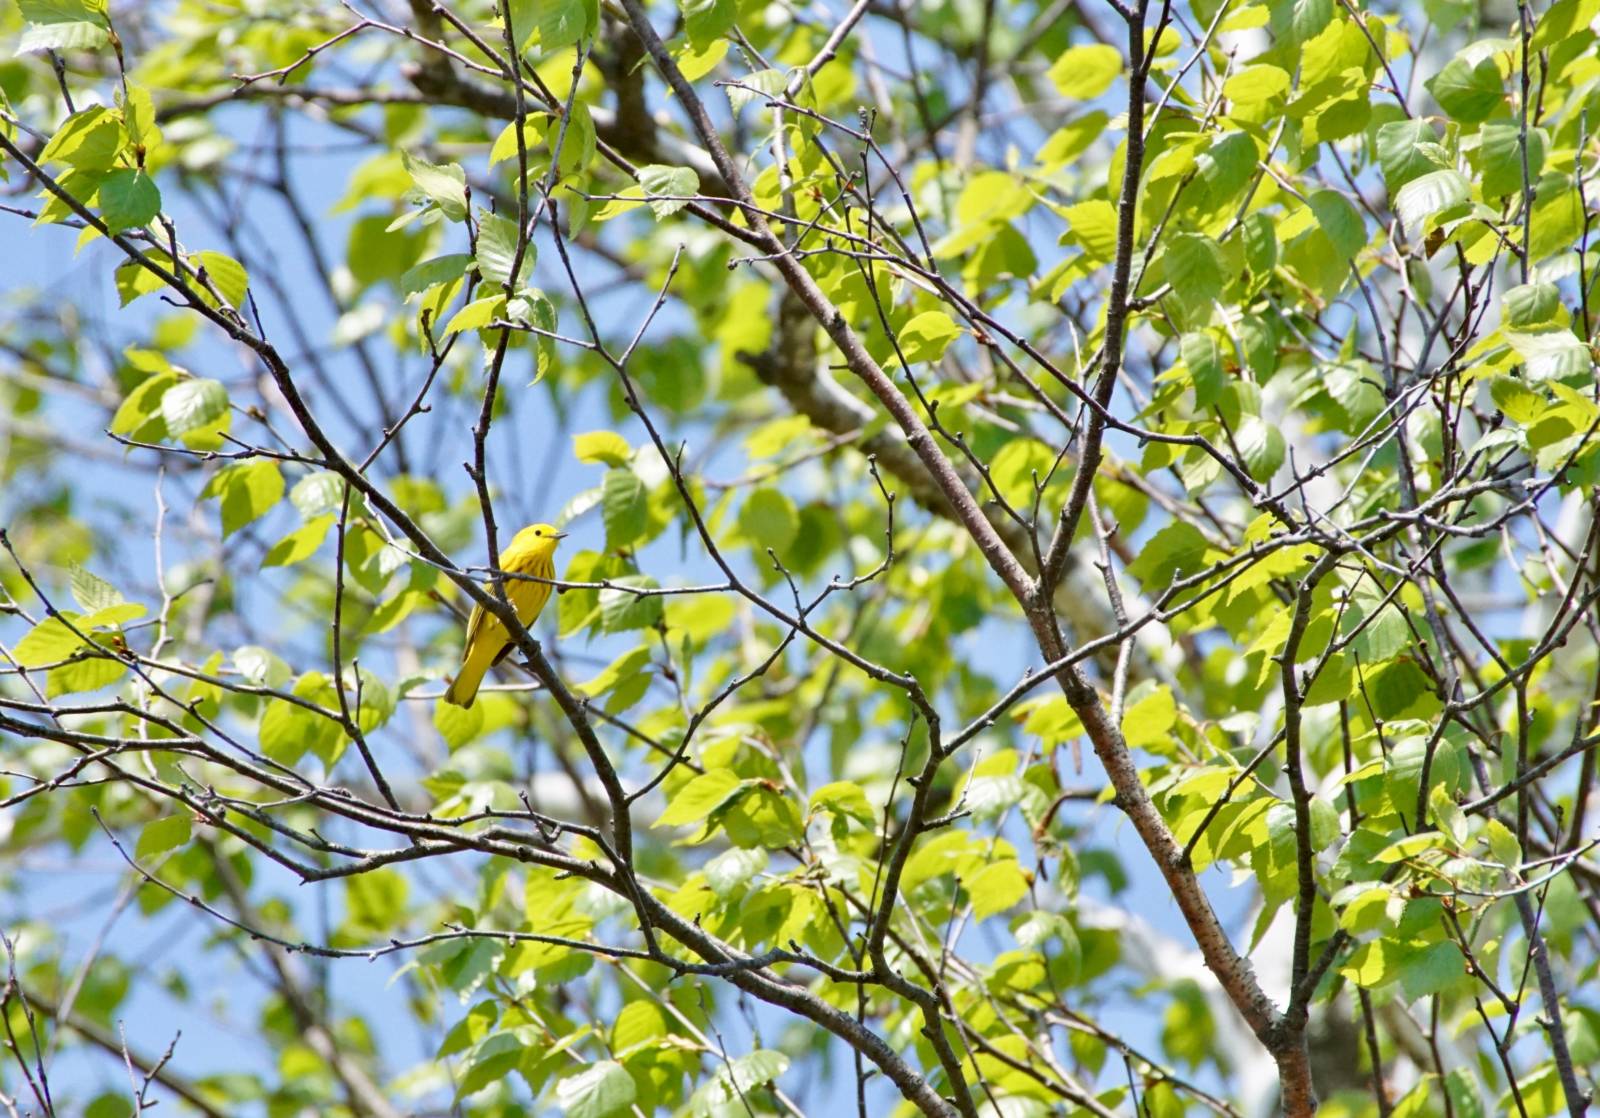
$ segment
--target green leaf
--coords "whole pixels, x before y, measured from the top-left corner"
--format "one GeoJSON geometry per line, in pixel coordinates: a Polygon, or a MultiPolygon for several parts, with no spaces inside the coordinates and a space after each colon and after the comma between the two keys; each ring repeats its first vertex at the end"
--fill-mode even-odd
{"type": "Polygon", "coordinates": [[[148,610],[142,603],[119,602],[98,609],[76,619],[77,626],[84,630],[115,627],[144,616],[148,610]]]}
{"type": "Polygon", "coordinates": [[[1177,710],[1173,694],[1168,687],[1162,684],[1128,708],[1123,717],[1122,731],[1127,744],[1134,749],[1156,745],[1165,742],[1177,720],[1177,710]]]}
{"type": "Polygon", "coordinates": [[[594,698],[607,693],[624,681],[636,675],[650,663],[650,648],[646,645],[640,645],[615,658],[607,667],[591,679],[573,687],[574,691],[587,697],[594,698]]]}
{"type": "Polygon", "coordinates": [[[964,883],[973,904],[975,917],[981,920],[1013,906],[1027,896],[1030,882],[1017,861],[1012,858],[993,862],[985,866],[969,880],[964,883]]]}
{"type": "Polygon", "coordinates": [[[1359,434],[1383,412],[1386,400],[1376,372],[1363,361],[1333,366],[1324,373],[1323,384],[1329,395],[1345,415],[1342,430],[1349,434],[1359,434]]]}
{"type": "Polygon", "coordinates": [[[17,54],[47,50],[59,51],[98,48],[109,40],[109,23],[106,4],[101,0],[17,0],[22,17],[28,24],[17,47],[17,54]]]}
{"type": "MultiPolygon", "coordinates": [[[[1403,612],[1390,602],[1378,607],[1370,622],[1362,628],[1354,646],[1362,663],[1370,666],[1393,658],[1413,644],[1414,636],[1403,612]]],[[[1378,603],[1377,599],[1365,600],[1357,599],[1345,616],[1345,626],[1347,630],[1368,617],[1367,610],[1378,603]]]]}
{"type": "Polygon", "coordinates": [[[123,400],[113,417],[109,429],[114,434],[129,436],[139,441],[154,442],[166,436],[165,424],[160,415],[161,400],[166,391],[179,381],[177,373],[159,373],[140,382],[123,400]]]}
{"type": "Polygon", "coordinates": [[[37,156],[40,163],[64,163],[80,171],[107,171],[112,167],[127,141],[127,135],[123,125],[114,113],[103,106],[93,106],[69,116],[37,156]]]}
{"type": "Polygon", "coordinates": [[[1582,234],[1586,219],[1583,199],[1570,176],[1563,174],[1545,174],[1539,182],[1532,220],[1529,248],[1530,259],[1540,261],[1554,254],[1567,252],[1582,234]]]}
{"type": "Polygon", "coordinates": [[[276,463],[269,460],[254,460],[227,465],[216,472],[202,491],[202,497],[220,497],[223,535],[227,536],[263,515],[283,496],[285,485],[276,463]]]}
{"type": "MultiPolygon", "coordinates": [[[[119,266],[114,273],[114,280],[118,292],[120,305],[125,307],[140,296],[168,288],[167,281],[137,261],[130,261],[119,266]]],[[[147,250],[145,256],[150,262],[165,269],[169,274],[173,272],[171,258],[160,250],[147,250]]]]}
{"type": "Polygon", "coordinates": [[[1508,827],[1497,819],[1490,817],[1485,828],[1485,837],[1490,850],[1496,861],[1509,869],[1519,869],[1523,858],[1520,844],[1515,835],[1508,827]]]}
{"type": "MultiPolygon", "coordinates": [[[[534,267],[536,256],[535,247],[531,240],[526,245],[515,283],[511,281],[512,268],[515,263],[519,232],[516,222],[498,215],[485,213],[480,217],[476,255],[479,271],[485,283],[503,285],[510,282],[513,288],[521,288],[534,267]]],[[[452,320],[448,332],[461,328],[452,320]]]]}
{"type": "Polygon", "coordinates": [[[628,588],[653,589],[658,587],[656,580],[647,576],[625,576],[611,580],[617,585],[601,590],[598,595],[602,631],[609,633],[622,632],[652,627],[661,623],[663,616],[662,595],[642,595],[630,592],[628,588]]]}
{"type": "Polygon", "coordinates": [[[202,251],[190,255],[190,265],[204,276],[229,305],[236,309],[244,308],[249,276],[243,266],[227,255],[212,251],[202,251]]]}
{"type": "Polygon", "coordinates": [[[704,49],[712,42],[727,34],[733,25],[738,13],[737,0],[679,0],[679,6],[684,19],[690,42],[697,49],[704,49]]]}
{"type": "MultiPolygon", "coordinates": [[[[558,325],[557,314],[554,305],[545,293],[536,289],[526,289],[507,303],[507,314],[514,320],[537,330],[554,333],[558,325]]],[[[548,372],[554,358],[554,340],[544,334],[533,334],[536,359],[536,375],[532,384],[536,382],[548,372]]]]}
{"type": "Polygon", "coordinates": [[[330,513],[309,520],[273,545],[262,560],[262,567],[288,566],[304,561],[318,550],[335,520],[335,516],[330,513]]]}
{"type": "MultiPolygon", "coordinates": [[[[333,756],[333,751],[341,736],[340,726],[334,721],[300,705],[275,699],[268,702],[259,727],[259,738],[263,754],[281,764],[294,764],[309,751],[323,757],[333,756]]],[[[291,690],[295,696],[317,704],[327,710],[337,710],[338,701],[326,676],[314,671],[303,674],[291,690]]]]}
{"type": "Polygon", "coordinates": [[[1546,408],[1545,400],[1540,394],[1527,387],[1519,379],[1504,376],[1493,379],[1490,386],[1491,399],[1500,412],[1517,423],[1526,426],[1536,421],[1546,408]]]}
{"type": "Polygon", "coordinates": [[[11,655],[22,668],[35,668],[65,660],[85,646],[85,642],[60,617],[48,617],[39,623],[15,645],[11,655]]]}
{"type": "Polygon", "coordinates": [[[1209,302],[1221,292],[1226,277],[1224,262],[1216,242],[1203,234],[1183,233],[1172,238],[1163,257],[1166,278],[1180,297],[1190,303],[1203,305],[1209,302]]]}
{"type": "Polygon", "coordinates": [[[423,292],[439,284],[448,283],[463,276],[474,261],[474,257],[463,252],[435,257],[415,265],[405,271],[400,278],[400,289],[403,295],[409,296],[423,292]]]}
{"type": "Polygon", "coordinates": [[[286,663],[272,651],[258,646],[250,645],[237,648],[232,657],[235,668],[246,681],[256,686],[282,688],[293,676],[286,663]]]}
{"type": "Polygon", "coordinates": [[[1339,926],[1354,935],[1362,935],[1392,923],[1390,912],[1391,903],[1397,907],[1401,902],[1392,886],[1380,884],[1354,883],[1334,897],[1334,906],[1339,909],[1339,926]]]}
{"type": "Polygon", "coordinates": [[[962,333],[961,329],[949,315],[941,311],[927,311],[914,316],[897,334],[900,350],[906,361],[911,363],[938,362],[948,348],[962,333]]]}
{"type": "Polygon", "coordinates": [[[1391,197],[1412,180],[1425,173],[1442,168],[1438,139],[1431,124],[1423,118],[1386,122],[1378,128],[1376,135],[1376,147],[1386,186],[1391,197]]]}
{"type": "Polygon", "coordinates": [[[1128,567],[1128,573],[1138,580],[1147,590],[1163,590],[1180,574],[1195,572],[1203,566],[1208,544],[1199,530],[1186,522],[1176,520],[1159,531],[1144,544],[1135,560],[1128,567]]]}
{"type": "Polygon", "coordinates": [[[1539,19],[1529,43],[1529,52],[1538,52],[1562,45],[1568,39],[1589,35],[1589,28],[1596,16],[1600,14],[1600,0],[1560,0],[1551,5],[1539,19]]]}
{"type": "Polygon", "coordinates": [[[1015,507],[1024,508],[1031,506],[1036,494],[1036,483],[1043,485],[1048,476],[1056,484],[1052,487],[1059,490],[1066,471],[1057,471],[1051,478],[1051,470],[1055,460],[1055,453],[1041,440],[1028,437],[1015,437],[1004,443],[992,456],[990,467],[990,478],[1000,495],[1015,507]]]}
{"type": "Polygon", "coordinates": [[[77,22],[89,22],[109,28],[107,0],[16,0],[22,17],[26,22],[44,25],[77,22]]]}
{"type": "Polygon", "coordinates": [[[1311,829],[1310,839],[1314,850],[1320,851],[1327,848],[1337,841],[1342,832],[1338,810],[1327,800],[1320,796],[1314,796],[1310,802],[1309,809],[1311,829]]]}
{"type": "MultiPolygon", "coordinates": [[[[1420,734],[1402,739],[1391,748],[1385,759],[1385,782],[1389,800],[1409,818],[1414,813],[1422,767],[1427,756],[1428,737],[1420,734]]],[[[1446,737],[1436,745],[1429,769],[1429,792],[1434,786],[1455,787],[1461,775],[1462,765],[1455,747],[1446,737]]],[[[1373,859],[1382,862],[1397,860],[1386,852],[1378,852],[1373,859]]],[[[1419,838],[1431,835],[1436,842],[1439,836],[1429,831],[1419,838]]],[[[1412,852],[1402,851],[1402,857],[1412,852]]]]}
{"type": "MultiPolygon", "coordinates": [[[[537,1050],[524,1039],[529,1030],[524,1028],[490,1033],[464,1053],[451,1078],[459,1096],[470,1095],[510,1076],[524,1060],[536,1054],[537,1050]]],[[[446,984],[466,997],[475,991],[497,964],[503,951],[498,945],[482,942],[473,945],[460,944],[439,968],[446,984]]]]}
{"type": "Polygon", "coordinates": [[[1079,948],[1078,935],[1070,920],[1062,914],[1043,909],[1038,909],[1028,913],[1015,924],[1012,931],[1019,945],[1028,950],[1039,950],[1052,939],[1060,940],[1064,947],[1075,950],[1079,948]]]}
{"type": "Polygon", "coordinates": [[[607,550],[615,552],[627,549],[640,539],[648,525],[648,501],[644,483],[631,469],[617,468],[607,471],[601,489],[601,508],[606,537],[607,550]]]}
{"type": "Polygon", "coordinates": [[[345,916],[347,924],[361,932],[381,934],[391,931],[405,915],[409,885],[406,877],[393,867],[381,866],[345,879],[345,916]]]}
{"type": "Polygon", "coordinates": [[[780,555],[795,541],[799,526],[798,511],[792,499],[780,490],[772,487],[759,487],[750,493],[740,510],[738,523],[741,533],[755,551],[762,553],[769,547],[780,555]]]}
{"type": "Polygon", "coordinates": [[[406,589],[383,602],[373,612],[369,620],[369,633],[380,634],[388,631],[396,626],[418,608],[427,604],[429,597],[426,592],[412,589],[406,589]]]}
{"type": "Polygon", "coordinates": [[[692,168],[651,164],[639,168],[637,174],[638,182],[647,193],[648,204],[658,219],[670,216],[687,206],[692,197],[699,194],[700,184],[698,176],[692,168]]]}
{"type": "Polygon", "coordinates": [[[1195,156],[1195,165],[1200,181],[1204,186],[1205,204],[1214,210],[1229,205],[1245,188],[1255,176],[1259,152],[1254,139],[1244,132],[1234,131],[1222,136],[1195,156]]]}
{"type": "Polygon", "coordinates": [[[125,600],[122,594],[107,581],[95,575],[75,562],[70,569],[70,587],[73,598],[84,611],[90,613],[122,604],[125,600]]]}
{"type": "Polygon", "coordinates": [[[1391,843],[1376,854],[1373,859],[1378,864],[1387,865],[1404,861],[1424,852],[1440,848],[1443,844],[1443,836],[1437,832],[1431,831],[1404,837],[1391,843]]]}
{"type": "Polygon", "coordinates": [[[1476,21],[1479,9],[1473,0],[1422,0],[1422,10],[1431,27],[1441,34],[1448,34],[1465,21],[1469,19],[1476,21]]]}
{"type": "Polygon", "coordinates": [[[748,795],[731,804],[716,820],[736,846],[744,848],[759,846],[769,849],[780,849],[798,843],[803,835],[803,825],[795,803],[769,784],[758,782],[750,786],[748,795]]]}
{"type": "Polygon", "coordinates": [[[1115,256],[1118,224],[1116,210],[1109,202],[1098,198],[1066,207],[1061,214],[1069,222],[1069,233],[1065,236],[1084,249],[1085,255],[1097,265],[1110,262],[1115,256]]]}
{"type": "Polygon", "coordinates": [[[1470,184],[1462,174],[1452,169],[1442,169],[1425,173],[1409,181],[1394,197],[1394,207],[1403,224],[1415,235],[1426,232],[1427,220],[1468,202],[1470,195],[1470,184]]]}
{"type": "Polygon", "coordinates": [[[1468,826],[1465,815],[1448,790],[1440,785],[1431,789],[1429,800],[1429,809],[1433,818],[1458,849],[1464,849],[1469,841],[1468,826]]]}
{"type": "Polygon", "coordinates": [[[720,595],[677,595],[668,598],[664,606],[665,619],[669,628],[687,638],[696,645],[702,646],[714,636],[727,631],[737,613],[737,608],[730,598],[720,595]]]}
{"type": "Polygon", "coordinates": [[[464,220],[467,212],[466,172],[458,165],[436,165],[403,150],[400,154],[403,166],[417,188],[437,206],[447,219],[454,221],[464,220]]]}
{"type": "Polygon", "coordinates": [[[626,439],[613,431],[599,430],[577,435],[573,438],[575,455],[581,463],[599,463],[615,467],[627,467],[632,455],[632,449],[626,439]]]}
{"type": "Polygon", "coordinates": [[[478,299],[458,310],[446,324],[440,336],[445,337],[462,331],[482,328],[499,317],[506,304],[506,299],[503,293],[478,299]]]}
{"type": "MultiPolygon", "coordinates": [[[[519,147],[518,143],[517,122],[513,119],[501,131],[492,145],[489,155],[489,166],[493,167],[501,162],[518,157],[519,147]]],[[[548,114],[530,112],[525,116],[522,131],[522,149],[530,154],[530,173],[533,169],[532,150],[543,142],[543,127],[548,114]]]]}
{"type": "Polygon", "coordinates": [[[597,150],[597,137],[592,116],[583,100],[577,100],[574,104],[563,134],[560,119],[552,118],[548,121],[546,129],[547,142],[553,150],[558,150],[558,169],[562,175],[575,175],[587,168],[594,160],[597,150]]]}
{"type": "Polygon", "coordinates": [[[1268,275],[1276,267],[1278,256],[1278,244],[1275,227],[1271,218],[1264,213],[1255,213],[1246,218],[1241,227],[1241,233],[1246,263],[1252,274],[1258,278],[1268,275]]]}
{"type": "Polygon", "coordinates": [[[701,49],[688,44],[674,52],[674,57],[684,77],[691,82],[697,82],[717,67],[728,54],[730,43],[726,37],[712,41],[701,49]]]}
{"type": "Polygon", "coordinates": [[[145,171],[124,168],[111,171],[101,183],[98,195],[102,218],[111,232],[116,233],[148,225],[160,212],[161,198],[159,190],[145,171]]]}
{"type": "Polygon", "coordinates": [[[1340,256],[1353,260],[1367,242],[1367,235],[1360,211],[1344,195],[1332,190],[1321,190],[1312,194],[1308,201],[1319,226],[1340,256]]]}
{"type": "MultiPolygon", "coordinates": [[[[1485,200],[1522,192],[1524,185],[1520,125],[1507,122],[1489,122],[1481,126],[1478,164],[1482,173],[1480,188],[1485,200]]],[[[1549,135],[1544,129],[1534,127],[1527,130],[1527,182],[1530,188],[1537,187],[1549,147],[1549,135]]]]}
{"type": "Polygon", "coordinates": [[[616,1055],[625,1056],[636,1049],[671,1034],[671,1028],[666,1013],[652,1001],[641,999],[626,1004],[617,1015],[611,1029],[611,1046],[616,1055]]]}
{"type": "Polygon", "coordinates": [[[1488,57],[1473,65],[1459,54],[1424,84],[1433,94],[1442,109],[1453,119],[1462,123],[1476,123],[1487,119],[1506,101],[1502,76],[1495,62],[1488,57]]]}
{"type": "Polygon", "coordinates": [[[1504,337],[1523,362],[1528,379],[1535,381],[1556,381],[1589,375],[1593,368],[1593,360],[1588,346],[1567,327],[1530,331],[1504,330],[1504,337]]]}
{"type": "Polygon", "coordinates": [[[161,411],[168,435],[175,437],[213,424],[227,412],[229,401],[226,389],[219,381],[205,378],[195,378],[180,381],[165,392],[161,399],[161,411]]]}
{"type": "Polygon", "coordinates": [[[712,1106],[721,1107],[732,1103],[743,1113],[744,1109],[739,1100],[748,1096],[758,1088],[779,1078],[789,1068],[790,1058],[783,1053],[768,1049],[759,1049],[731,1061],[731,1065],[720,1069],[713,1090],[707,1094],[712,1106]]]}
{"type": "Polygon", "coordinates": [[[156,127],[156,112],[153,99],[149,88],[128,82],[116,93],[118,103],[122,109],[125,125],[134,144],[147,147],[159,142],[160,134],[156,127]]]}
{"type": "Polygon", "coordinates": [[[739,80],[740,86],[727,86],[727,93],[732,111],[736,114],[744,107],[753,101],[762,99],[763,95],[770,98],[778,94],[786,87],[786,77],[783,71],[768,68],[743,75],[739,80]]]}
{"type": "Polygon", "coordinates": [[[19,39],[15,54],[20,55],[40,51],[95,50],[109,42],[108,30],[99,24],[81,21],[27,25],[19,39]]]}
{"type": "Polygon", "coordinates": [[[1189,372],[1194,394],[1195,407],[1203,409],[1209,407],[1216,402],[1222,390],[1225,378],[1221,349],[1217,339],[1208,333],[1192,332],[1182,336],[1180,343],[1180,354],[1189,372]]]}
{"type": "Polygon", "coordinates": [[[1357,985],[1369,989],[1380,987],[1397,976],[1407,946],[1383,937],[1365,943],[1358,947],[1347,962],[1337,969],[1340,974],[1357,985]]]}
{"type": "Polygon", "coordinates": [[[1401,986],[1407,998],[1413,999],[1442,992],[1467,978],[1465,958],[1455,943],[1447,940],[1426,947],[1409,956],[1400,967],[1401,986]]]}
{"type": "Polygon", "coordinates": [[[433,723],[449,750],[453,752],[479,736],[484,730],[486,703],[478,703],[470,708],[463,708],[440,700],[434,706],[433,723]]]}
{"type": "Polygon", "coordinates": [[[1291,0],[1288,11],[1290,36],[1294,44],[1303,44],[1321,34],[1332,20],[1334,7],[1333,0],[1291,0]]]}
{"type": "Polygon", "coordinates": [[[270,700],[267,705],[259,726],[258,736],[263,755],[281,764],[293,765],[310,749],[324,721],[310,711],[282,700],[270,700]]]}
{"type": "Polygon", "coordinates": [[[1268,64],[1256,64],[1245,67],[1232,75],[1224,82],[1223,95],[1237,104],[1255,104],[1267,101],[1288,91],[1291,83],[1289,74],[1279,67],[1268,64]]]}
{"type": "Polygon", "coordinates": [[[1529,283],[1509,288],[1502,296],[1502,324],[1506,327],[1518,330],[1554,325],[1566,326],[1567,322],[1559,288],[1554,283],[1529,283]]]}
{"type": "Polygon", "coordinates": [[[1259,483],[1268,483],[1283,464],[1286,456],[1286,441],[1278,425],[1268,422],[1257,416],[1246,416],[1234,433],[1234,439],[1250,476],[1259,483]]]}
{"type": "Polygon", "coordinates": [[[584,37],[592,35],[598,25],[598,0],[540,0],[535,6],[537,25],[543,50],[548,53],[559,51],[577,43],[584,37]]]}
{"type": "Polygon", "coordinates": [[[987,822],[998,818],[1006,811],[1022,802],[1028,794],[1029,786],[1015,773],[1008,772],[993,774],[981,774],[974,777],[968,784],[965,791],[965,801],[974,819],[987,822]]]}
{"type": "Polygon", "coordinates": [[[147,861],[187,843],[191,837],[192,817],[186,814],[166,817],[152,821],[141,829],[135,852],[138,859],[147,861]]]}
{"type": "Polygon", "coordinates": [[[707,862],[704,871],[707,883],[718,897],[726,898],[738,888],[751,880],[768,865],[768,856],[766,851],[759,848],[751,849],[733,848],[707,862]]]}
{"type": "MultiPolygon", "coordinates": [[[[1444,1079],[1445,1093],[1450,1098],[1455,1118],[1486,1118],[1486,1111],[1479,1089],[1475,1070],[1462,1065],[1449,1070],[1444,1079]]],[[[1507,1109],[1501,1112],[1507,1114],[1513,1105],[1508,1100],[1507,1109]]],[[[1592,1057],[1588,1064],[1594,1065],[1592,1057]]]]}
{"type": "Polygon", "coordinates": [[[869,831],[877,825],[876,813],[861,786],[853,781],[835,781],[817,788],[810,793],[809,802],[811,812],[826,812],[856,821],[869,831]]]}
{"type": "Polygon", "coordinates": [[[657,828],[698,823],[743,791],[745,783],[730,769],[711,769],[705,773],[697,775],[675,793],[669,796],[667,807],[651,827],[657,828]]]}
{"type": "Polygon", "coordinates": [[[344,482],[339,475],[331,471],[322,470],[308,474],[297,481],[290,493],[290,501],[304,519],[309,520],[321,515],[338,511],[342,507],[344,482]]]}
{"type": "Polygon", "coordinates": [[[1050,68],[1047,75],[1063,97],[1076,100],[1091,100],[1103,94],[1121,73],[1124,65],[1121,52],[1114,47],[1102,43],[1070,47],[1057,58],[1050,68]]]}
{"type": "Polygon", "coordinates": [[[118,682],[128,672],[127,664],[110,657],[89,656],[51,669],[47,675],[46,698],[53,698],[60,695],[94,691],[118,682]]]}

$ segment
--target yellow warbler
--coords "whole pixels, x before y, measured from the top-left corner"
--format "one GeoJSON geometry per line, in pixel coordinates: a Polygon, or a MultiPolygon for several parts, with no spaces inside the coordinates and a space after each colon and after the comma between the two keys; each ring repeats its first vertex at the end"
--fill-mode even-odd
{"type": "MultiPolygon", "coordinates": [[[[444,696],[445,701],[463,707],[472,706],[484,675],[507,654],[511,647],[510,635],[500,620],[485,613],[481,607],[474,607],[469,621],[461,668],[444,696]]],[[[500,554],[499,565],[502,571],[548,579],[555,577],[553,556],[558,543],[566,534],[547,524],[536,524],[523,528],[500,554]]],[[[524,626],[531,625],[547,603],[553,589],[550,583],[508,578],[505,582],[506,595],[524,626]]]]}

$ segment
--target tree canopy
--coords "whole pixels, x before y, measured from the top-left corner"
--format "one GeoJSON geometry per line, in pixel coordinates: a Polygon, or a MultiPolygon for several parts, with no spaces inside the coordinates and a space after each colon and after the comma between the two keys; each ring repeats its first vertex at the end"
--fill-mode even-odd
{"type": "Polygon", "coordinates": [[[1013,0],[160,0],[9,0],[0,19],[0,242],[12,266],[0,315],[0,925],[6,949],[0,1103],[10,1115],[407,1115],[801,1115],[1458,1118],[1587,1114],[1600,1060],[1600,488],[1596,217],[1600,217],[1600,0],[1013,0]],[[566,531],[544,615],[522,625],[496,558],[520,527],[544,520],[566,531]],[[442,702],[475,607],[508,627],[513,645],[469,708],[442,702]]]}

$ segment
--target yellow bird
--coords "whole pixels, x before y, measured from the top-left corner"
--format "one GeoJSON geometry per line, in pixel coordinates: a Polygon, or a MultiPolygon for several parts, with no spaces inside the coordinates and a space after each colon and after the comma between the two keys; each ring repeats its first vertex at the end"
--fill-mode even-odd
{"type": "MultiPolygon", "coordinates": [[[[444,701],[466,708],[472,707],[484,675],[508,653],[512,646],[508,631],[499,619],[486,614],[482,607],[474,607],[469,620],[461,668],[445,694],[444,701]]],[[[500,570],[512,574],[526,574],[541,579],[554,579],[554,553],[558,543],[566,534],[547,524],[536,524],[523,528],[499,556],[500,570]]],[[[549,583],[522,579],[507,579],[504,584],[507,597],[524,626],[531,626],[550,598],[553,587],[549,583]]]]}

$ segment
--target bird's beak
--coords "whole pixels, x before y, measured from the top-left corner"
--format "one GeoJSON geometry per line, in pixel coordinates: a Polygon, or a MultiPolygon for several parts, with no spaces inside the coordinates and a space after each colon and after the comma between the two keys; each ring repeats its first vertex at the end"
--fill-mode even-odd
{"type": "Polygon", "coordinates": [[[570,534],[566,532],[557,532],[551,537],[557,541],[566,538],[570,534]]]}

